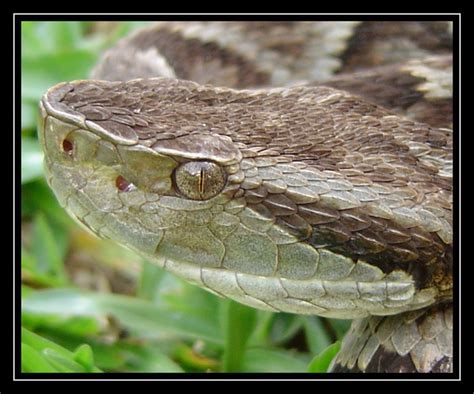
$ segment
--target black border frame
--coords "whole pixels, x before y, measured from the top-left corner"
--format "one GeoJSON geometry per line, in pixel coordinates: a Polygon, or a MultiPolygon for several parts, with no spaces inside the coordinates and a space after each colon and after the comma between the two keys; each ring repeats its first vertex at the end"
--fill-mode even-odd
{"type": "MultiPolygon", "coordinates": [[[[21,237],[20,230],[21,206],[19,202],[21,194],[20,170],[21,166],[21,123],[21,21],[70,21],[74,20],[89,21],[105,20],[109,21],[188,20],[322,20],[336,21],[351,20],[421,21],[442,20],[453,21],[453,118],[454,150],[453,154],[454,168],[453,180],[454,190],[454,211],[453,215],[454,233],[454,262],[460,262],[460,199],[460,107],[460,41],[461,15],[457,13],[450,14],[298,14],[147,14],[47,14],[13,14],[14,36],[14,71],[15,141],[15,213],[15,256],[21,256],[21,237]]],[[[123,382],[142,380],[268,380],[301,380],[320,381],[337,380],[418,381],[447,380],[460,382],[461,378],[459,325],[460,319],[460,287],[459,264],[453,266],[455,282],[454,287],[454,347],[456,351],[454,357],[454,372],[447,374],[371,374],[333,373],[323,374],[301,373],[223,373],[215,374],[193,373],[112,373],[96,374],[80,373],[76,374],[58,373],[29,373],[21,372],[20,330],[21,326],[21,267],[19,261],[14,261],[15,276],[14,291],[15,300],[13,313],[15,330],[13,381],[63,380],[72,381],[111,381],[119,380],[123,382]]]]}

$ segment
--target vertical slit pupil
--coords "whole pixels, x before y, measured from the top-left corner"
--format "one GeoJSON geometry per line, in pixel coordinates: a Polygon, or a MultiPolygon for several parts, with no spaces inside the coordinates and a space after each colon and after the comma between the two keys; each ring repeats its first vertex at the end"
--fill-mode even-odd
{"type": "Polygon", "coordinates": [[[199,183],[199,193],[202,195],[204,192],[204,169],[201,168],[200,172],[199,183]]]}

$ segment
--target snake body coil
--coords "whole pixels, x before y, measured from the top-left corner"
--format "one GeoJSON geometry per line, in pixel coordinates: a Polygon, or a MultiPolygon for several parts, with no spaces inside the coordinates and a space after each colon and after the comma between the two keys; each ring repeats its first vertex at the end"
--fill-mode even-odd
{"type": "Polygon", "coordinates": [[[443,23],[268,23],[219,22],[165,23],[137,32],[104,55],[91,80],[68,82],[52,87],[41,100],[42,121],[40,133],[49,183],[66,211],[98,236],[119,242],[187,280],[210,291],[260,309],[356,319],[333,365],[333,371],[452,372],[452,139],[450,111],[440,111],[450,107],[450,25],[443,23]],[[404,44],[410,38],[418,38],[417,44],[404,44]],[[426,53],[437,56],[419,60],[426,53]],[[356,63],[365,70],[355,70],[356,63]]]}

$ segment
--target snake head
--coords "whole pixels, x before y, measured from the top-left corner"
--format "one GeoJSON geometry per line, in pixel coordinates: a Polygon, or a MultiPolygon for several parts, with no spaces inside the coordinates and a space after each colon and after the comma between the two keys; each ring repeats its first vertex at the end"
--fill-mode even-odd
{"type": "MultiPolygon", "coordinates": [[[[155,112],[155,106],[150,106],[151,92],[141,93],[140,100],[133,100],[140,82],[128,84],[99,81],[76,81],[57,85],[48,90],[40,104],[41,119],[39,137],[45,153],[45,167],[48,181],[60,202],[72,216],[88,229],[98,236],[116,240],[143,253],[154,254],[163,236],[164,229],[179,227],[209,213],[211,207],[221,206],[232,198],[243,178],[243,173],[240,169],[241,153],[230,137],[202,130],[192,133],[173,130],[162,125],[151,112],[155,112]],[[128,86],[123,89],[118,93],[120,86],[128,86]]],[[[154,105],[163,105],[155,98],[154,105]]]]}
{"type": "MultiPolygon", "coordinates": [[[[439,296],[439,285],[430,282],[438,269],[440,281],[444,280],[445,257],[441,237],[449,244],[449,222],[438,218],[414,201],[419,197],[417,191],[406,183],[404,170],[416,172],[406,164],[417,160],[400,138],[407,121],[397,130],[394,116],[349,94],[324,87],[240,91],[163,78],[123,82],[78,81],[57,85],[46,93],[40,104],[42,119],[39,134],[44,151],[47,178],[59,201],[74,218],[99,237],[111,239],[139,253],[192,282],[215,293],[261,309],[316,314],[331,317],[352,318],[376,314],[391,314],[432,304],[439,296]],[[366,135],[359,133],[362,127],[372,130],[366,135]],[[393,175],[397,166],[400,179],[393,175]]],[[[428,181],[438,169],[426,165],[417,169],[428,181]]]]}

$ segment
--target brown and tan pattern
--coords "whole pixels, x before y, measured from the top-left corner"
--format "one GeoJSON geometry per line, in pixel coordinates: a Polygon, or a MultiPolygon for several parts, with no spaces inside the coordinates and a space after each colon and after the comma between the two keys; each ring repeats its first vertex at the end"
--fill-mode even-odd
{"type": "Polygon", "coordinates": [[[343,56],[343,66],[341,72],[355,71],[376,66],[399,63],[414,59],[421,59],[435,55],[444,55],[452,53],[452,25],[447,22],[402,22],[373,21],[364,22],[357,26],[348,43],[347,49],[343,56]]]}
{"type": "Polygon", "coordinates": [[[342,346],[347,350],[339,355],[333,369],[334,372],[378,372],[399,373],[416,371],[421,372],[452,372],[453,346],[453,323],[452,308],[445,303],[431,309],[429,313],[422,309],[405,313],[400,316],[380,317],[359,320],[351,328],[342,346]]]}
{"type": "Polygon", "coordinates": [[[351,92],[364,98],[376,104],[390,109],[398,114],[407,116],[411,119],[439,127],[452,127],[452,56],[447,55],[407,61],[402,63],[375,67],[362,71],[341,73],[320,84],[351,92]]]}
{"type": "Polygon", "coordinates": [[[41,103],[43,117],[40,138],[44,146],[49,183],[68,212],[98,236],[113,239],[150,258],[162,266],[214,293],[263,309],[345,318],[368,318],[355,322],[333,370],[446,372],[452,370],[452,323],[437,331],[439,316],[451,313],[453,252],[452,205],[452,138],[450,113],[434,118],[431,114],[451,106],[451,65],[448,23],[291,22],[285,23],[257,22],[164,22],[135,34],[107,53],[94,72],[96,80],[68,82],[51,88],[41,103]],[[371,70],[351,72],[356,58],[363,65],[381,64],[371,70]],[[426,50],[440,55],[416,61],[412,59],[426,50]],[[410,345],[400,342],[403,330],[412,333],[410,345]],[[379,59],[384,50],[394,56],[379,59]],[[369,55],[365,63],[360,58],[362,51],[369,55]]]}

